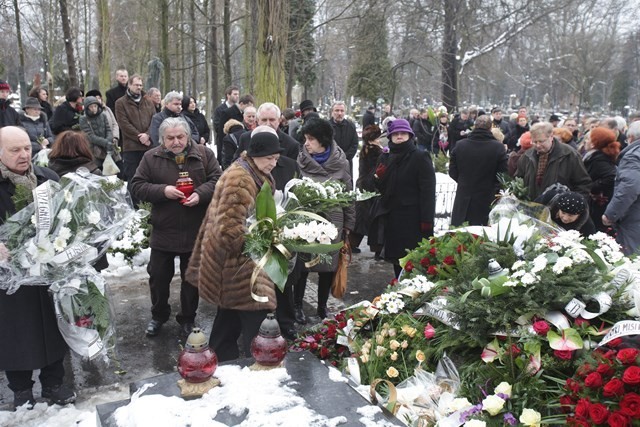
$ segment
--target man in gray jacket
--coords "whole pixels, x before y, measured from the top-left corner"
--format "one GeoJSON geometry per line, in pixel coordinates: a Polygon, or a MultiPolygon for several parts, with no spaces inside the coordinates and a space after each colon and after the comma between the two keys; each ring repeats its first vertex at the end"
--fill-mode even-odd
{"type": "Polygon", "coordinates": [[[612,226],[617,230],[617,240],[626,256],[635,253],[640,245],[640,143],[640,120],[631,123],[627,132],[627,140],[628,146],[620,153],[618,166],[615,180],[614,193],[602,217],[603,225],[612,226]]]}

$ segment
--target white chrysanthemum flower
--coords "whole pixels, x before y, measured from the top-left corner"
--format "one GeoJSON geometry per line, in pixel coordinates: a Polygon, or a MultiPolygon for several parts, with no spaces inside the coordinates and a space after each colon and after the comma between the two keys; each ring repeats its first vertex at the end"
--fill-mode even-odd
{"type": "Polygon", "coordinates": [[[99,212],[95,210],[92,210],[87,217],[87,219],[90,224],[94,225],[98,224],[101,220],[101,217],[99,212]]]}
{"type": "Polygon", "coordinates": [[[61,209],[59,213],[58,214],[58,218],[61,222],[62,224],[66,224],[70,222],[72,217],[71,212],[67,209],[61,209]]]}
{"type": "Polygon", "coordinates": [[[524,270],[520,270],[513,272],[511,275],[511,277],[515,278],[519,278],[525,275],[526,273],[526,271],[524,270]]]}
{"type": "Polygon", "coordinates": [[[58,237],[64,239],[64,240],[68,240],[71,236],[71,230],[67,227],[61,227],[58,233],[58,237]]]}
{"type": "Polygon", "coordinates": [[[567,253],[568,256],[570,256],[574,263],[579,264],[586,264],[591,263],[594,261],[593,260],[589,254],[583,249],[579,248],[577,248],[567,253]]]}
{"type": "Polygon", "coordinates": [[[533,266],[531,270],[532,273],[537,273],[545,269],[547,265],[547,260],[548,262],[546,255],[542,254],[536,257],[533,261],[533,266]]]}
{"type": "Polygon", "coordinates": [[[508,280],[502,285],[505,287],[516,287],[518,284],[518,282],[516,281],[508,280]]]}
{"type": "Polygon", "coordinates": [[[558,258],[558,259],[552,268],[552,271],[557,275],[561,274],[563,271],[569,268],[573,265],[573,261],[569,257],[563,256],[558,258]]]}
{"type": "Polygon", "coordinates": [[[522,276],[521,281],[524,285],[530,285],[535,283],[538,281],[538,277],[534,274],[527,272],[522,276]]]}
{"type": "Polygon", "coordinates": [[[526,266],[526,262],[522,260],[518,260],[512,265],[511,270],[514,271],[518,270],[526,266]]]}
{"type": "Polygon", "coordinates": [[[56,253],[57,253],[61,252],[65,250],[67,246],[67,240],[60,237],[58,237],[54,240],[53,245],[54,249],[56,253]]]}
{"type": "Polygon", "coordinates": [[[37,221],[36,216],[35,214],[31,216],[31,222],[33,225],[37,225],[37,221]]]}

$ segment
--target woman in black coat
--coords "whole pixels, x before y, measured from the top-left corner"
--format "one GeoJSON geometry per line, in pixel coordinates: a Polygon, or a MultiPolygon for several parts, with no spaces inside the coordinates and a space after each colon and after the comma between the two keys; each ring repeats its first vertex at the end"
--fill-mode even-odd
{"type": "Polygon", "coordinates": [[[374,213],[370,239],[375,238],[379,243],[381,236],[384,247],[384,257],[394,265],[394,271],[397,277],[402,271],[398,260],[406,255],[407,251],[415,248],[421,239],[432,235],[435,212],[435,190],[436,184],[435,173],[431,159],[428,153],[417,149],[413,140],[414,134],[406,119],[396,119],[390,123],[388,129],[389,141],[389,153],[381,154],[374,176],[376,186],[382,195],[374,213]]]}
{"type": "Polygon", "coordinates": [[[202,144],[208,143],[210,138],[210,128],[206,118],[197,108],[196,100],[191,96],[184,96],[182,102],[182,108],[183,114],[189,118],[193,122],[197,129],[200,139],[199,143],[202,144]]]}
{"type": "MultiPolygon", "coordinates": [[[[363,144],[359,156],[359,176],[356,182],[356,188],[367,191],[372,192],[376,191],[374,180],[374,174],[378,159],[383,150],[379,139],[382,133],[380,128],[374,124],[366,126],[362,133],[363,144]]],[[[360,253],[359,246],[364,236],[369,234],[370,218],[370,211],[373,203],[373,199],[368,200],[355,203],[356,215],[356,220],[355,227],[349,237],[350,245],[354,253],[360,253]]],[[[379,256],[380,248],[374,245],[370,248],[379,256]]]]}
{"type": "Polygon", "coordinates": [[[596,127],[590,133],[591,146],[593,150],[587,153],[584,159],[584,165],[592,180],[592,185],[590,191],[589,211],[594,224],[598,231],[606,232],[610,229],[602,223],[602,218],[607,206],[613,195],[616,172],[616,160],[620,151],[621,144],[616,140],[616,136],[614,132],[607,128],[601,127],[596,127]]]}
{"type": "Polygon", "coordinates": [[[53,109],[51,105],[48,101],[48,91],[45,87],[41,86],[35,86],[29,93],[29,97],[36,98],[39,102],[42,110],[46,115],[48,120],[50,120],[53,114],[53,109]]]}
{"type": "Polygon", "coordinates": [[[412,134],[415,135],[417,148],[422,151],[433,152],[434,148],[434,142],[438,142],[439,136],[438,129],[433,125],[431,123],[428,117],[428,109],[420,109],[420,116],[414,121],[413,125],[412,134]]]}

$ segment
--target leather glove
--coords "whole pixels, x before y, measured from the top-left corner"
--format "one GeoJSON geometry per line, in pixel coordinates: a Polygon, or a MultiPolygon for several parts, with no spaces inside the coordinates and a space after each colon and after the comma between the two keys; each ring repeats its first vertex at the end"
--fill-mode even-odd
{"type": "Polygon", "coordinates": [[[381,163],[381,164],[378,165],[375,172],[375,176],[379,179],[382,179],[387,169],[386,165],[385,165],[381,163]]]}
{"type": "Polygon", "coordinates": [[[433,233],[433,224],[430,222],[422,222],[421,221],[420,226],[421,233],[431,236],[433,233]]]}

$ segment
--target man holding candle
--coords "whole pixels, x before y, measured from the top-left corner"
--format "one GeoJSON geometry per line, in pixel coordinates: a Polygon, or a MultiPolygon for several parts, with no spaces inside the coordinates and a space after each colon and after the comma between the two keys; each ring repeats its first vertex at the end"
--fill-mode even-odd
{"type": "Polygon", "coordinates": [[[171,308],[168,302],[169,296],[169,287],[174,274],[174,259],[179,256],[182,282],[180,295],[181,309],[176,318],[185,336],[189,334],[194,325],[199,298],[197,289],[184,280],[184,276],[197,234],[213,194],[216,183],[221,174],[221,169],[212,151],[208,147],[190,142],[190,126],[183,118],[171,118],[164,119],[159,129],[160,146],[153,148],[146,152],[130,184],[132,196],[152,204],[151,218],[152,230],[150,240],[151,254],[148,266],[152,318],[146,330],[146,335],[151,337],[157,335],[161,327],[170,318],[171,308]],[[180,188],[184,189],[185,177],[192,181],[192,191],[190,195],[184,193],[180,188]]]}

